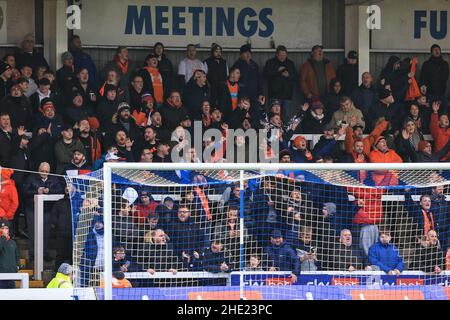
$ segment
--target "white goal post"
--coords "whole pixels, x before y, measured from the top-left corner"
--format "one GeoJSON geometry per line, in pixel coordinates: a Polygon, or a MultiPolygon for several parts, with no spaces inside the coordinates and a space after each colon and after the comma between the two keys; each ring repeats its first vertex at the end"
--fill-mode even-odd
{"type": "MultiPolygon", "coordinates": [[[[249,163],[105,163],[103,169],[104,199],[104,227],[105,231],[104,272],[104,282],[105,280],[104,296],[106,300],[112,300],[112,245],[113,241],[112,236],[112,191],[111,187],[113,170],[131,170],[166,171],[189,170],[197,171],[210,170],[225,170],[240,171],[240,184],[242,189],[244,181],[244,172],[247,171],[273,173],[281,170],[294,171],[322,171],[352,171],[363,170],[372,171],[391,170],[395,171],[400,170],[406,171],[423,170],[435,171],[444,170],[450,170],[450,163],[367,163],[365,164],[353,163],[249,163]]],[[[239,225],[243,228],[243,222],[239,225]]],[[[243,212],[240,218],[243,219],[243,212]]]]}

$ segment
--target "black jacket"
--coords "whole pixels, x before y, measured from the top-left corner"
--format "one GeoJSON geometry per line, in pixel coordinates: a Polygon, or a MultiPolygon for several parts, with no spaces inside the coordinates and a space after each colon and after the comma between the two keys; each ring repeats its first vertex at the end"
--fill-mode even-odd
{"type": "Polygon", "coordinates": [[[32,53],[32,54],[21,51],[23,50],[18,50],[15,55],[16,65],[17,68],[20,69],[25,65],[30,65],[32,68],[34,73],[37,67],[42,66],[49,68],[49,65],[43,55],[44,54],[40,52],[35,48],[32,53]]]}
{"type": "Polygon", "coordinates": [[[107,99],[103,99],[98,106],[97,111],[97,117],[99,121],[100,125],[99,131],[103,132],[107,132],[111,129],[113,125],[112,120],[113,116],[117,111],[117,110],[119,103],[117,100],[111,101],[107,99]]]}
{"type": "Polygon", "coordinates": [[[412,259],[412,263],[408,269],[422,271],[428,273],[434,273],[436,265],[437,266],[442,269],[440,270],[445,270],[444,263],[444,257],[441,249],[437,246],[431,246],[427,247],[421,246],[416,249],[415,253],[412,259]]]}
{"type": "Polygon", "coordinates": [[[26,205],[32,205],[34,201],[34,195],[38,194],[38,187],[42,187],[50,189],[48,194],[60,194],[64,192],[63,187],[60,182],[60,179],[54,176],[49,176],[45,182],[43,181],[39,174],[30,174],[25,181],[23,188],[24,193],[27,198],[26,205]]]}
{"type": "Polygon", "coordinates": [[[244,84],[246,88],[246,93],[250,98],[253,102],[257,100],[258,96],[263,94],[263,90],[262,79],[259,69],[258,65],[252,60],[249,64],[243,60],[239,59],[239,60],[235,62],[234,66],[240,70],[240,78],[239,83],[244,84]]]}
{"type": "Polygon", "coordinates": [[[226,60],[222,58],[220,60],[216,60],[213,56],[211,56],[204,61],[208,68],[207,79],[210,86],[210,94],[211,92],[210,102],[212,106],[219,106],[219,99],[221,87],[221,84],[226,81],[228,73],[228,69],[226,60]]]}
{"type": "Polygon", "coordinates": [[[30,101],[28,98],[23,95],[20,97],[15,97],[8,95],[0,101],[0,112],[6,112],[10,115],[11,123],[12,127],[16,127],[23,126],[29,131],[31,131],[33,127],[34,118],[30,101]]]}
{"type": "Polygon", "coordinates": [[[450,150],[450,139],[447,143],[442,149],[429,155],[429,154],[419,151],[415,151],[411,144],[409,140],[405,140],[400,133],[396,140],[397,148],[397,152],[402,158],[406,162],[439,162],[450,150]]]}
{"type": "Polygon", "coordinates": [[[157,272],[168,272],[169,269],[175,269],[179,271],[183,271],[183,267],[179,259],[173,251],[173,247],[169,244],[164,245],[160,244],[145,243],[139,242],[137,246],[137,250],[133,254],[137,262],[141,265],[143,270],[153,269],[157,272]]]}
{"type": "Polygon", "coordinates": [[[378,107],[379,102],[377,96],[376,90],[372,87],[368,88],[362,84],[354,90],[351,97],[354,103],[355,107],[359,109],[363,113],[364,119],[366,123],[366,131],[369,132],[372,130],[373,123],[375,123],[376,119],[371,117],[372,111],[378,107]]]}
{"type": "Polygon", "coordinates": [[[161,60],[158,60],[158,69],[166,83],[168,88],[174,89],[176,84],[174,71],[173,66],[171,62],[166,56],[164,53],[161,58],[161,60]]]}
{"type": "Polygon", "coordinates": [[[293,96],[294,89],[295,83],[296,85],[297,73],[293,61],[287,59],[283,62],[279,61],[276,57],[268,60],[264,67],[263,73],[268,85],[268,99],[278,99],[291,100],[293,96]],[[289,76],[287,77],[282,76],[282,72],[278,71],[279,67],[283,67],[288,70],[289,76]]]}
{"type": "Polygon", "coordinates": [[[200,252],[205,246],[205,237],[204,233],[200,230],[199,226],[194,223],[190,221],[183,222],[176,220],[168,231],[169,236],[174,246],[175,251],[177,256],[181,257],[183,251],[190,255],[195,251],[200,252]]]}
{"type": "Polygon", "coordinates": [[[440,97],[444,96],[447,87],[447,83],[449,76],[449,66],[448,62],[441,57],[437,58],[431,57],[423,64],[421,71],[420,79],[420,83],[427,86],[427,94],[433,96],[440,97]]]}
{"type": "Polygon", "coordinates": [[[201,112],[201,108],[203,100],[210,100],[210,89],[207,83],[203,87],[199,87],[196,82],[192,77],[191,80],[187,83],[184,95],[184,105],[187,109],[191,118],[191,119],[197,117],[201,112]]]}
{"type": "Polygon", "coordinates": [[[6,81],[4,81],[1,77],[0,79],[0,99],[1,99],[5,97],[9,94],[10,94],[10,89],[12,85],[12,83],[10,79],[9,79],[6,81]]]}
{"type": "Polygon", "coordinates": [[[57,140],[58,136],[51,136],[46,132],[39,135],[35,133],[29,144],[29,148],[32,155],[31,162],[31,167],[32,171],[37,171],[40,163],[44,162],[48,162],[53,172],[55,172],[56,166],[55,167],[54,147],[57,140]]]}
{"type": "Polygon", "coordinates": [[[161,113],[162,119],[164,126],[165,127],[172,133],[175,128],[180,125],[180,123],[185,117],[188,113],[187,109],[184,105],[179,108],[172,106],[167,103],[165,103],[161,109],[160,111],[161,113]]]}
{"type": "Polygon", "coordinates": [[[323,129],[325,125],[329,122],[329,119],[325,116],[321,119],[317,118],[317,116],[314,116],[312,111],[308,110],[305,114],[303,119],[299,126],[301,130],[300,129],[301,133],[308,134],[323,134],[323,129]]]}
{"type": "Polygon", "coordinates": [[[0,166],[7,167],[11,167],[11,158],[14,153],[18,150],[20,143],[21,137],[17,133],[16,129],[13,128],[12,133],[7,134],[2,130],[0,128],[0,166]]]}
{"type": "Polygon", "coordinates": [[[358,64],[348,64],[347,59],[345,59],[343,64],[338,67],[336,74],[337,77],[341,82],[343,86],[343,91],[344,95],[349,96],[351,95],[354,90],[358,87],[358,82],[359,78],[358,71],[358,64]]]}
{"type": "Polygon", "coordinates": [[[64,116],[65,122],[66,122],[71,125],[73,125],[77,122],[78,122],[82,119],[95,116],[94,111],[94,110],[90,104],[84,105],[80,107],[74,106],[71,102],[65,110],[65,114],[64,116]]]}
{"type": "Polygon", "coordinates": [[[363,267],[363,262],[358,250],[358,249],[352,246],[346,246],[340,243],[337,243],[328,248],[327,253],[328,258],[322,261],[321,265],[324,270],[333,271],[348,271],[349,267],[352,266],[356,269],[361,270],[363,267]]]}
{"type": "Polygon", "coordinates": [[[76,78],[76,75],[73,69],[65,66],[64,66],[56,71],[56,80],[58,88],[65,91],[68,91],[73,82],[76,78]]]}
{"type": "Polygon", "coordinates": [[[56,227],[56,232],[59,237],[72,238],[72,218],[71,205],[69,197],[65,195],[65,197],[55,202],[52,208],[51,215],[52,222],[56,227]]]}
{"type": "MultiPolygon", "coordinates": [[[[23,149],[19,148],[16,153],[12,155],[11,160],[11,168],[15,169],[26,170],[30,170],[31,159],[30,158],[30,153],[28,149],[23,149]]],[[[15,170],[13,176],[12,174],[12,178],[15,182],[16,186],[20,188],[23,184],[26,174],[25,172],[21,171],[17,171],[15,170]]]]}

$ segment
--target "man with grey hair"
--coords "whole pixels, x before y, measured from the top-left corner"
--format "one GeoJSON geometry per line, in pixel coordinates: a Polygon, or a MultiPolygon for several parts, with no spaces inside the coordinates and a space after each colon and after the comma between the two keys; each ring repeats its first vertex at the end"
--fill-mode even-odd
{"type": "Polygon", "coordinates": [[[58,271],[56,275],[50,282],[47,286],[47,288],[73,288],[72,281],[72,277],[73,267],[67,263],[62,263],[58,269],[58,271]]]}
{"type": "Polygon", "coordinates": [[[38,51],[35,47],[35,37],[31,34],[26,34],[23,39],[23,40],[20,44],[20,48],[15,55],[17,69],[21,69],[24,65],[28,65],[32,67],[34,73],[38,66],[44,66],[49,70],[49,65],[41,52],[38,51]]]}
{"type": "Polygon", "coordinates": [[[330,243],[327,254],[323,256],[322,262],[322,266],[325,270],[334,271],[350,271],[361,270],[363,266],[363,262],[358,249],[353,246],[353,239],[351,231],[348,229],[341,229],[340,234],[339,241],[334,243],[330,243]]]}
{"type": "MultiPolygon", "coordinates": [[[[30,260],[33,260],[34,254],[34,195],[63,194],[64,190],[58,177],[50,175],[50,165],[46,162],[42,162],[39,166],[39,174],[30,174],[25,181],[23,188],[23,191],[26,198],[26,205],[25,209],[29,240],[28,244],[30,260]]],[[[44,248],[48,248],[48,243],[51,217],[49,203],[44,206],[44,232],[44,248]]],[[[48,254],[44,256],[48,258],[48,254]]]]}

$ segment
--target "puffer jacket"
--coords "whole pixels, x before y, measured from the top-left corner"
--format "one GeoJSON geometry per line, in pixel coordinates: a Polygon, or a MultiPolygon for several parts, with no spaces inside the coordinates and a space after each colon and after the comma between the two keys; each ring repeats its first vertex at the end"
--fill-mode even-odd
{"type": "Polygon", "coordinates": [[[1,173],[0,196],[0,219],[5,218],[10,221],[13,220],[14,216],[19,204],[18,199],[18,195],[15,183],[11,178],[14,171],[10,169],[0,168],[1,173]]]}
{"type": "Polygon", "coordinates": [[[372,265],[377,265],[383,271],[387,273],[392,270],[396,269],[402,272],[404,268],[403,258],[401,257],[398,249],[394,245],[390,243],[388,244],[384,244],[379,241],[371,246],[369,250],[369,263],[372,265]]]}

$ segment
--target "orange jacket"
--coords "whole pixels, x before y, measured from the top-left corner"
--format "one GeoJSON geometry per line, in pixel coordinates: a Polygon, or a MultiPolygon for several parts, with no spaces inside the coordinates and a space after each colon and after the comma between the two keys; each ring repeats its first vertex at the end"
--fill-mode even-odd
{"type": "MultiPolygon", "coordinates": [[[[450,137],[450,128],[443,128],[439,127],[439,119],[438,114],[434,113],[432,113],[430,121],[430,131],[434,141],[434,151],[436,152],[442,149],[447,143],[450,137]]],[[[447,160],[450,156],[450,152],[441,160],[443,161],[447,160]]]]}
{"type": "MultiPolygon", "coordinates": [[[[375,142],[382,134],[388,127],[389,122],[385,120],[378,124],[368,136],[363,139],[364,153],[368,158],[371,151],[371,147],[375,142]]],[[[349,126],[347,129],[345,140],[345,149],[347,153],[352,154],[354,147],[355,140],[353,134],[353,128],[349,126]]]]}
{"type": "MultiPolygon", "coordinates": [[[[115,288],[132,288],[132,284],[126,279],[119,280],[113,277],[112,278],[112,287],[115,288]]],[[[104,288],[104,281],[103,278],[100,282],[100,288],[104,288]]]]}
{"type": "Polygon", "coordinates": [[[10,169],[0,168],[1,173],[0,196],[0,218],[5,218],[8,220],[13,220],[16,211],[19,203],[18,199],[18,195],[15,183],[11,178],[14,171],[10,169]]]}
{"type": "MultiPolygon", "coordinates": [[[[311,59],[309,59],[301,66],[300,73],[300,84],[302,91],[306,97],[310,94],[314,96],[319,96],[319,89],[317,83],[317,79],[315,71],[312,65],[311,59]]],[[[327,92],[329,89],[329,85],[331,80],[336,77],[335,71],[330,61],[324,59],[326,66],[325,66],[327,85],[327,92]]]]}
{"type": "Polygon", "coordinates": [[[355,187],[348,187],[347,190],[355,196],[355,200],[356,204],[359,199],[364,200],[364,206],[359,208],[355,215],[353,219],[353,224],[377,224],[381,223],[383,216],[382,200],[382,196],[384,192],[384,189],[365,188],[355,187]]]}
{"type": "MultiPolygon", "coordinates": [[[[385,170],[372,171],[372,178],[374,181],[376,186],[391,186],[398,185],[398,175],[396,171],[390,170],[385,171],[385,170]]],[[[370,153],[369,158],[371,163],[402,163],[403,161],[402,159],[394,150],[390,149],[385,153],[383,153],[377,149],[375,149],[370,153]]]]}
{"type": "Polygon", "coordinates": [[[148,122],[148,115],[146,115],[146,113],[136,110],[135,109],[132,113],[133,118],[135,119],[136,123],[139,127],[146,127],[148,122]]]}

